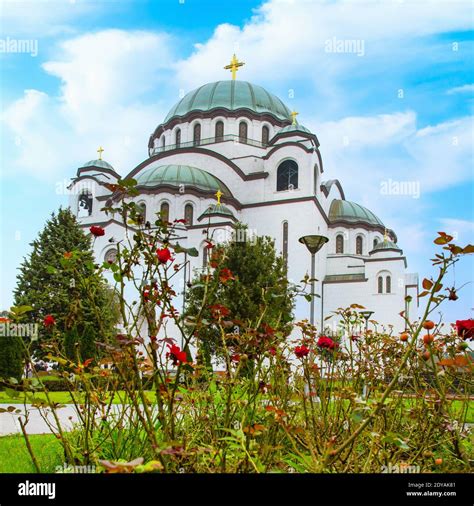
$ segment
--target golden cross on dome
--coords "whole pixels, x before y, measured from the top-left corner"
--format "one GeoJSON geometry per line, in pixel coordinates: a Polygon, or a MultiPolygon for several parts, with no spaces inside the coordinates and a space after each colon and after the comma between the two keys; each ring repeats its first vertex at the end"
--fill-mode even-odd
{"type": "Polygon", "coordinates": [[[217,205],[220,205],[221,204],[220,200],[223,194],[220,190],[220,188],[216,193],[215,195],[217,199],[217,205]]]}
{"type": "Polygon", "coordinates": [[[99,160],[102,160],[102,152],[105,150],[100,146],[97,150],[97,151],[99,154],[99,160]]]}
{"type": "Polygon", "coordinates": [[[292,120],[292,125],[296,125],[297,124],[296,119],[296,117],[299,113],[295,111],[293,111],[291,112],[292,120]]]}
{"type": "Polygon", "coordinates": [[[231,71],[232,75],[232,80],[236,80],[236,73],[239,68],[245,64],[244,62],[239,62],[235,54],[234,54],[231,60],[230,64],[225,66],[224,69],[229,70],[231,71]]]}

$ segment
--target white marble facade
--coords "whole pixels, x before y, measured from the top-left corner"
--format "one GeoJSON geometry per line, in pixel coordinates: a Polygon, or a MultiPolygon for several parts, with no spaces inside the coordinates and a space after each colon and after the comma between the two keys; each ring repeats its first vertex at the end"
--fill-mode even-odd
{"type": "MultiPolygon", "coordinates": [[[[310,268],[310,255],[297,238],[310,234],[326,235],[330,240],[316,256],[317,293],[322,297],[316,300],[315,321],[320,329],[323,318],[339,307],[357,303],[374,312],[372,318],[385,325],[393,324],[396,332],[405,327],[399,313],[405,309],[405,295],[413,295],[410,317],[416,316],[418,282],[417,274],[407,274],[407,261],[397,243],[396,233],[368,210],[346,200],[341,184],[334,177],[338,167],[324,168],[316,135],[297,123],[284,104],[268,92],[269,100],[259,99],[262,88],[244,83],[253,93],[249,100],[238,96],[242,81],[225,81],[209,84],[195,92],[194,102],[185,97],[151,135],[148,145],[148,158],[121,177],[131,176],[139,181],[140,194],[135,201],[146,205],[146,219],[152,221],[164,202],[169,205],[169,220],[185,218],[185,206],[192,206],[192,224],[182,227],[180,244],[185,247],[198,247],[200,257],[191,259],[193,269],[203,268],[203,229],[209,225],[216,230],[215,239],[226,240],[236,220],[247,224],[251,232],[273,237],[278,250],[287,256],[289,278],[297,283],[310,268]],[[203,218],[202,214],[216,203],[215,184],[227,190],[222,197],[223,212],[203,218]],[[178,178],[172,176],[176,166],[185,167],[178,178]],[[204,188],[198,181],[212,182],[204,188]],[[220,90],[219,101],[213,96],[220,90]],[[209,88],[214,95],[205,95],[209,88]]],[[[103,183],[113,183],[119,176],[105,160],[94,160],[79,168],[70,188],[70,205],[86,230],[94,224],[106,227],[106,236],[95,239],[95,254],[99,261],[113,254],[114,246],[110,239],[121,240],[125,230],[101,210],[112,194],[103,183]]],[[[298,319],[308,317],[309,306],[306,302],[297,304],[296,315],[298,319]]],[[[182,279],[177,281],[176,292],[182,292],[182,279]]]]}

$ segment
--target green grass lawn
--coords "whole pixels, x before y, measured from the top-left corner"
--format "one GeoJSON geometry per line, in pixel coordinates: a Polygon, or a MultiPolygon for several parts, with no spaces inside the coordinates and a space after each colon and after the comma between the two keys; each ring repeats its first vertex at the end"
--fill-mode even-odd
{"type": "MultiPolygon", "coordinates": [[[[0,391],[0,404],[23,404],[26,400],[26,403],[31,403],[33,397],[39,399],[46,401],[46,395],[42,392],[29,393],[20,392],[17,398],[9,395],[5,391],[0,391]]],[[[63,404],[71,404],[73,401],[70,392],[61,391],[59,392],[50,392],[49,396],[52,402],[63,404]]],[[[118,391],[114,393],[113,404],[120,404],[126,402],[127,396],[124,391],[118,391]]],[[[80,403],[84,398],[83,393],[77,393],[73,395],[80,403]]],[[[151,391],[147,391],[146,394],[149,400],[153,401],[154,397],[154,393],[151,391]]]]}
{"type": "MultiPolygon", "coordinates": [[[[13,435],[0,437],[0,473],[32,473],[36,472],[22,435],[13,435]]],[[[57,466],[63,466],[64,456],[62,446],[55,436],[51,435],[31,435],[29,437],[33,450],[38,462],[41,472],[48,473],[54,473],[57,466]]]]}

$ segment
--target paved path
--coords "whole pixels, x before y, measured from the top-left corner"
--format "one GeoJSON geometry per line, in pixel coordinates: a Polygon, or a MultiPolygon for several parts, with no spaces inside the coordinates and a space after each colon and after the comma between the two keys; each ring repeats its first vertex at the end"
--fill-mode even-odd
{"type": "MultiPolygon", "coordinates": [[[[12,434],[21,433],[21,428],[18,420],[20,416],[24,419],[25,406],[22,404],[12,404],[15,408],[20,410],[19,414],[7,413],[0,413],[0,436],[12,434]]],[[[26,408],[29,412],[29,420],[26,426],[26,430],[28,434],[44,434],[51,433],[50,429],[40,413],[38,408],[27,403],[26,408]]],[[[74,405],[70,404],[56,410],[62,427],[66,431],[70,430],[79,418],[74,405]]],[[[41,409],[43,413],[57,432],[57,425],[53,416],[50,410],[41,409]]],[[[112,413],[120,413],[124,406],[120,404],[112,405],[112,413]]],[[[465,423],[470,429],[474,429],[474,423],[465,423]]],[[[7,408],[11,404],[0,404],[0,407],[7,408]]]]}
{"type": "MultiPolygon", "coordinates": [[[[51,429],[43,418],[45,417],[52,426],[55,432],[57,432],[57,424],[53,415],[49,408],[39,408],[35,407],[30,404],[26,404],[26,409],[29,414],[29,419],[26,428],[27,434],[42,434],[51,433],[51,429]]],[[[0,404],[1,407],[5,409],[12,406],[21,411],[18,413],[0,413],[0,436],[17,433],[21,433],[21,427],[19,421],[20,417],[24,422],[25,414],[25,405],[21,404],[0,404]]],[[[63,430],[67,431],[72,429],[75,423],[79,421],[79,417],[74,404],[67,404],[62,407],[57,409],[56,412],[63,430]]],[[[119,404],[114,404],[111,408],[111,414],[118,414],[123,411],[125,405],[119,404]]]]}
{"type": "MultiPolygon", "coordinates": [[[[21,428],[18,420],[20,416],[24,422],[25,405],[21,404],[11,404],[22,412],[17,414],[11,413],[0,413],[0,436],[17,433],[21,433],[21,428]]],[[[38,408],[34,407],[30,404],[26,404],[26,408],[29,413],[29,420],[26,426],[26,430],[28,434],[36,434],[51,433],[50,429],[40,413],[38,408]]],[[[68,405],[57,410],[61,425],[66,430],[70,430],[74,422],[78,420],[78,416],[74,405],[68,405]],[[72,420],[68,419],[72,416],[72,420]]],[[[42,409],[42,411],[46,416],[47,420],[51,423],[54,428],[57,429],[57,425],[51,411],[42,409]]],[[[11,405],[3,404],[0,407],[6,408],[11,405]]]]}

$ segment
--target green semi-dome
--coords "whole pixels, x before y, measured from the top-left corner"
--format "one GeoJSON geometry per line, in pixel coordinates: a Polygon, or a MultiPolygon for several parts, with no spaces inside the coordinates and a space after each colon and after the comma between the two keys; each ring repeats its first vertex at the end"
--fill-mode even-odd
{"type": "Polygon", "coordinates": [[[283,134],[289,132],[303,132],[312,135],[312,133],[309,129],[298,123],[294,124],[288,125],[278,130],[277,135],[279,134],[283,134]]]}
{"type": "Polygon", "coordinates": [[[371,225],[384,227],[384,225],[380,219],[372,212],[366,208],[356,203],[344,200],[334,199],[331,204],[328,217],[330,221],[344,221],[353,223],[362,222],[371,225]]]}
{"type": "Polygon", "coordinates": [[[231,196],[231,192],[223,182],[211,174],[199,168],[187,165],[182,165],[168,164],[146,169],[138,173],[135,177],[138,186],[142,186],[155,187],[161,185],[165,185],[178,186],[182,184],[207,192],[217,192],[219,189],[225,196],[231,196]]]}
{"type": "Polygon", "coordinates": [[[289,120],[291,113],[290,109],[277,97],[260,86],[245,81],[235,80],[226,80],[206,84],[186,94],[169,112],[164,121],[166,123],[173,118],[184,116],[192,111],[202,111],[207,112],[212,110],[221,108],[230,111],[235,111],[241,109],[246,109],[259,114],[269,114],[280,120],[289,120]]]}
{"type": "Polygon", "coordinates": [[[97,160],[91,160],[83,164],[79,169],[84,168],[88,168],[90,167],[108,169],[114,171],[114,170],[111,164],[110,164],[104,160],[100,159],[95,159],[97,160]]]}
{"type": "Polygon", "coordinates": [[[211,205],[204,211],[199,219],[203,217],[215,215],[225,215],[231,217],[235,219],[235,217],[232,211],[226,206],[222,204],[214,204],[212,205],[211,205]]]}
{"type": "Polygon", "coordinates": [[[392,241],[387,239],[377,243],[373,249],[370,253],[374,253],[372,252],[387,250],[387,249],[392,250],[402,251],[398,246],[397,244],[392,241]]]}

